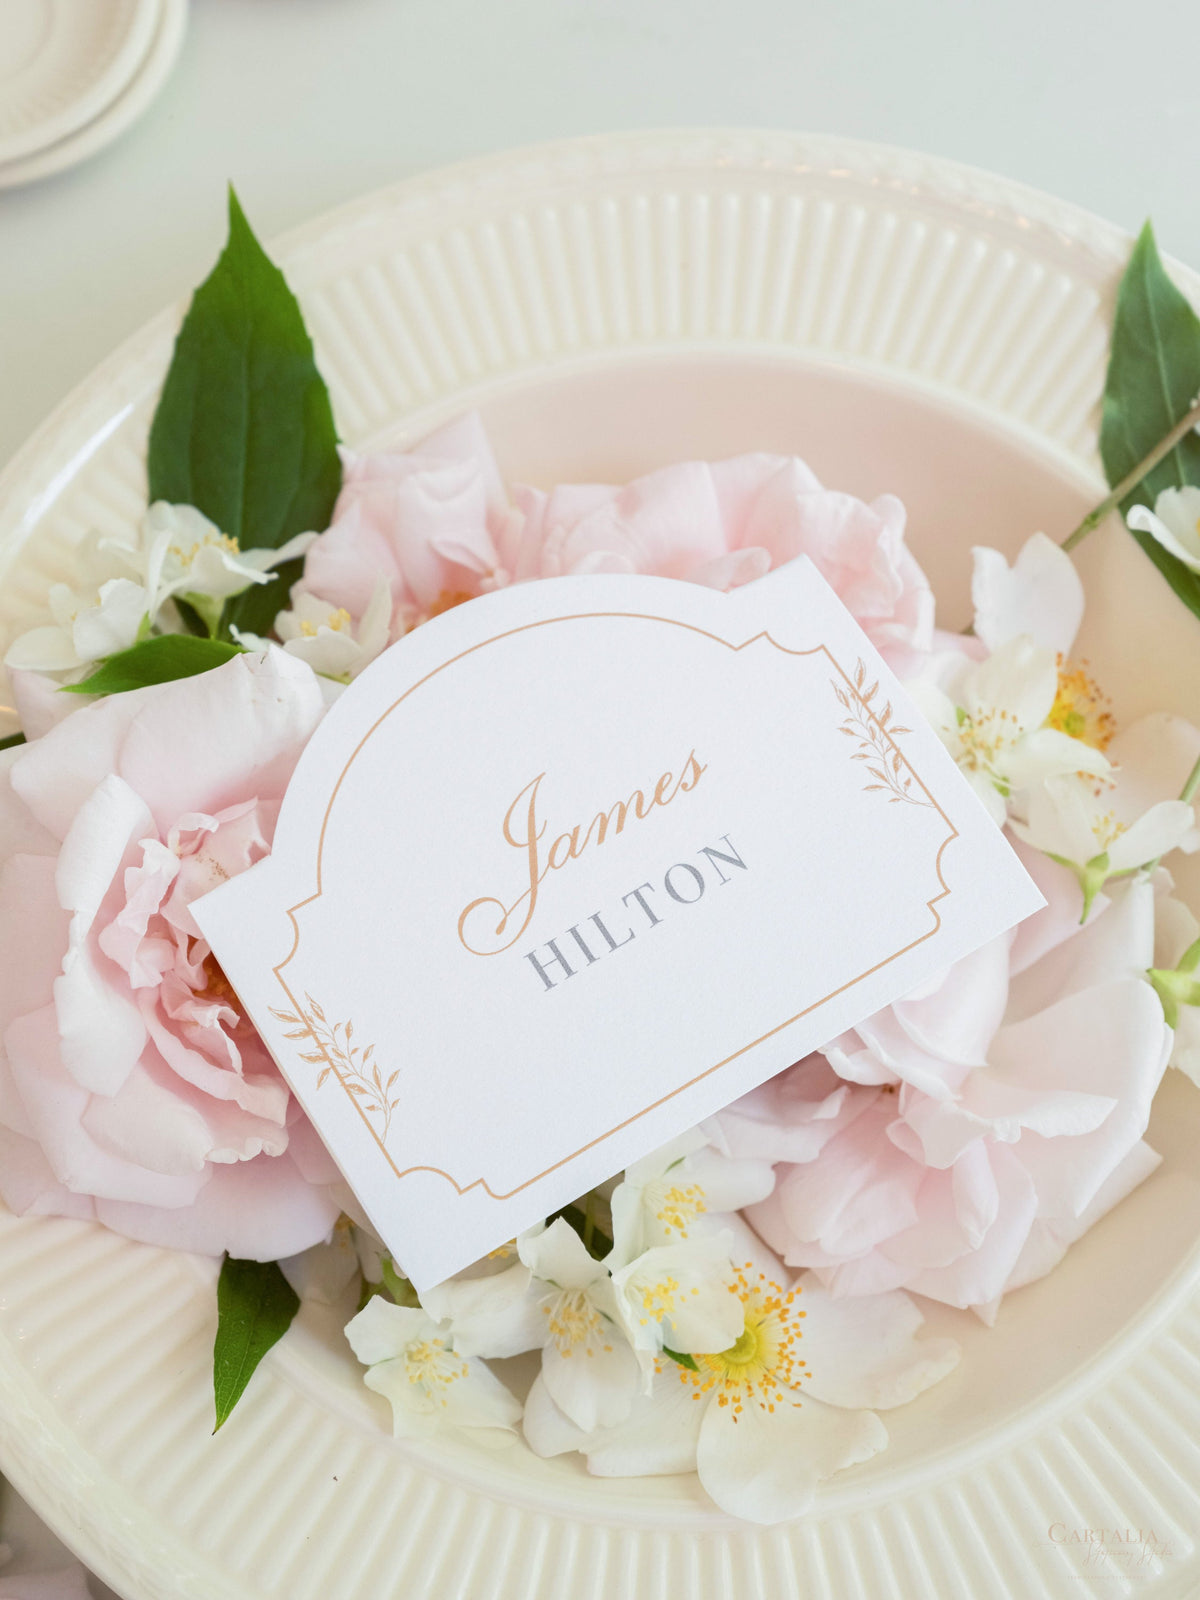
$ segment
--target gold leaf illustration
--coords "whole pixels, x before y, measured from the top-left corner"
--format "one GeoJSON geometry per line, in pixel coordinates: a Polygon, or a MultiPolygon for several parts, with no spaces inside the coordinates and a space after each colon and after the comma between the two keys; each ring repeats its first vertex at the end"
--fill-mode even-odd
{"type": "Polygon", "coordinates": [[[865,764],[866,775],[876,781],[864,786],[864,792],[888,792],[892,802],[931,807],[934,803],[927,794],[915,792],[905,757],[896,740],[912,731],[902,726],[889,726],[894,713],[891,701],[886,702],[881,712],[873,711],[871,703],[881,688],[879,679],[866,686],[866,665],[861,659],[856,666],[852,696],[835,678],[830,680],[836,699],[851,714],[838,725],[838,730],[856,743],[857,747],[849,759],[865,764]]]}
{"type": "Polygon", "coordinates": [[[317,1049],[299,1052],[299,1060],[322,1067],[315,1085],[321,1089],[332,1074],[368,1118],[378,1121],[380,1137],[386,1141],[392,1116],[400,1103],[400,1096],[390,1100],[389,1092],[400,1075],[399,1068],[392,1072],[385,1086],[380,1065],[372,1060],[375,1045],[353,1045],[354,1027],[352,1019],[330,1023],[319,1003],[306,991],[307,1011],[299,1008],[299,1015],[272,1009],[272,1014],[297,1030],[283,1036],[289,1040],[309,1040],[317,1049]]]}

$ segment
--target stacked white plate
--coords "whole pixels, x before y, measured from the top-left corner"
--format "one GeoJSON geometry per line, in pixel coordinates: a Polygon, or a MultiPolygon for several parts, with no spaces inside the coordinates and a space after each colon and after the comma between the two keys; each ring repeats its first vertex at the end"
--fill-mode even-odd
{"type": "Polygon", "coordinates": [[[0,0],[0,188],[21,184],[58,172],[94,154],[125,130],[145,110],[166,81],[179,53],[186,17],[186,0],[0,0]]]}

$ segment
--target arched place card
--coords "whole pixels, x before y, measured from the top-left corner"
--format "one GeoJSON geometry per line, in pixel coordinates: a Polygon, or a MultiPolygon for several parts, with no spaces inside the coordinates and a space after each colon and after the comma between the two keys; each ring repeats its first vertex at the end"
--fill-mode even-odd
{"type": "Polygon", "coordinates": [[[1036,911],[1042,898],[934,735],[815,568],[803,558],[730,595],[667,579],[613,576],[556,579],[498,591],[433,619],[384,653],[335,703],[303,754],[284,801],[271,857],[192,906],[228,978],[384,1240],[420,1289],[445,1278],[1036,911]]]}

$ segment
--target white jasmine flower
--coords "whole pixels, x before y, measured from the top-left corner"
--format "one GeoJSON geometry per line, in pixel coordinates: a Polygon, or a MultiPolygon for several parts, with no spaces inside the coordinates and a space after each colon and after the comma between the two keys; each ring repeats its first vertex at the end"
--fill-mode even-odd
{"type": "Polygon", "coordinates": [[[619,1318],[613,1282],[606,1265],[591,1256],[577,1233],[560,1217],[544,1229],[531,1230],[516,1240],[519,1262],[498,1273],[453,1279],[422,1295],[423,1305],[448,1322],[458,1344],[482,1356],[497,1357],[542,1347],[542,1379],[558,1407],[576,1425],[586,1429],[613,1424],[625,1416],[641,1384],[641,1367],[619,1318]]]}
{"type": "Polygon", "coordinates": [[[539,1304],[547,1286],[536,1283],[528,1266],[520,1259],[516,1240],[502,1245],[464,1271],[425,1292],[420,1298],[427,1311],[451,1328],[456,1348],[465,1354],[495,1359],[510,1357],[542,1347],[546,1336],[546,1317],[539,1304]]]}
{"type": "Polygon", "coordinates": [[[768,1162],[731,1158],[712,1146],[704,1133],[695,1129],[629,1167],[611,1197],[614,1244],[608,1263],[615,1271],[652,1248],[686,1241],[720,1229],[724,1213],[734,1212],[769,1195],[774,1185],[774,1170],[768,1162]]]}
{"type": "Polygon", "coordinates": [[[51,621],[19,635],[5,656],[5,665],[12,669],[52,673],[69,672],[133,646],[143,628],[148,612],[147,589],[127,578],[109,578],[93,590],[73,590],[65,584],[53,584],[48,597],[51,621]]]}
{"type": "Polygon", "coordinates": [[[75,560],[80,576],[79,588],[55,584],[48,595],[49,621],[19,636],[6,654],[5,665],[13,669],[67,674],[130,647],[160,622],[159,612],[174,595],[187,600],[214,630],[224,601],[255,583],[268,583],[271,568],[305,551],[316,535],[302,533],[278,550],[242,550],[195,508],[158,502],[149,508],[139,527],[136,543],[94,534],[82,543],[75,560]]]}
{"type": "Polygon", "coordinates": [[[305,552],[316,536],[312,533],[299,534],[278,549],[241,549],[236,539],[226,535],[195,507],[159,501],[150,506],[141,523],[136,547],[116,540],[103,540],[99,546],[138,577],[148,593],[151,622],[166,599],[177,596],[192,606],[210,627],[214,628],[224,602],[252,585],[269,582],[271,569],[305,552]]]}
{"type": "Polygon", "coordinates": [[[1012,827],[1019,837],[1075,872],[1084,890],[1084,917],[1101,886],[1111,877],[1137,870],[1173,849],[1194,850],[1199,842],[1192,806],[1180,801],[1162,801],[1128,823],[1118,815],[1116,784],[1098,783],[1070,775],[1050,778],[1030,798],[1027,822],[1013,820],[1012,827]]]}
{"type": "Polygon", "coordinates": [[[389,643],[392,605],[388,584],[381,578],[376,581],[371,600],[361,619],[355,622],[345,607],[336,607],[298,586],[292,591],[292,609],[281,611],[275,620],[275,629],[286,651],[305,661],[317,674],[344,682],[352,680],[384,650],[389,643]]]}
{"type": "Polygon", "coordinates": [[[542,1379],[556,1404],[576,1425],[586,1429],[613,1424],[626,1415],[640,1383],[640,1365],[618,1319],[614,1287],[607,1266],[593,1259],[574,1230],[560,1217],[540,1234],[524,1235],[518,1242],[519,1256],[532,1275],[532,1287],[543,1321],[542,1379]]]}
{"type": "Polygon", "coordinates": [[[964,657],[949,673],[944,688],[920,679],[908,688],[998,825],[1005,822],[1010,798],[1056,776],[1080,772],[1103,775],[1110,765],[1100,750],[1048,724],[1060,688],[1057,657],[1025,634],[1009,639],[981,662],[964,657]]]}
{"type": "Polygon", "coordinates": [[[755,1523],[772,1524],[798,1516],[810,1507],[818,1482],[886,1447],[888,1433],[874,1410],[905,1403],[953,1369],[960,1355],[953,1340],[916,1340],[923,1317],[903,1292],[835,1301],[810,1279],[788,1289],[749,1263],[736,1274],[735,1297],[741,1328],[731,1345],[715,1353],[695,1354],[689,1367],[661,1359],[651,1394],[639,1398],[619,1426],[587,1432],[570,1424],[541,1383],[535,1383],[526,1404],[524,1429],[533,1450],[547,1456],[577,1449],[586,1455],[590,1472],[608,1477],[697,1470],[704,1487],[721,1509],[755,1523]]]}
{"type": "Polygon", "coordinates": [[[1055,775],[1030,794],[1026,819],[1013,819],[1012,830],[1029,844],[1074,871],[1084,891],[1084,918],[1098,892],[1109,878],[1137,870],[1176,848],[1191,854],[1200,844],[1193,805],[1176,798],[1200,748],[1200,733],[1183,719],[1159,712],[1134,724],[1112,744],[1112,753],[1118,764],[1108,777],[1096,780],[1079,775],[1055,775]]]}
{"type": "Polygon", "coordinates": [[[383,1261],[388,1259],[386,1249],[369,1228],[344,1213],[338,1219],[329,1238],[279,1262],[281,1270],[300,1299],[335,1306],[353,1285],[356,1297],[360,1284],[379,1285],[384,1277],[383,1261]]]}
{"type": "Polygon", "coordinates": [[[481,1361],[456,1351],[447,1329],[421,1309],[397,1306],[375,1295],[346,1328],[346,1335],[358,1360],[368,1368],[365,1384],[390,1400],[396,1437],[422,1437],[442,1426],[512,1430],[521,1414],[521,1404],[481,1361]]]}
{"type": "Polygon", "coordinates": [[[1071,557],[1040,532],[1026,541],[1011,568],[1000,552],[982,546],[973,550],[974,634],[991,652],[1025,634],[1039,647],[1054,652],[1058,676],[1056,694],[1047,718],[1047,726],[1104,752],[1116,731],[1108,700],[1091,675],[1087,665],[1070,659],[1084,609],[1083,586],[1071,557]]]}
{"type": "Polygon", "coordinates": [[[1024,544],[1011,568],[1000,551],[980,546],[973,550],[972,593],[975,635],[991,653],[1020,635],[1028,635],[1036,645],[1066,659],[1070,654],[1084,611],[1083,585],[1069,555],[1042,533],[1036,533],[1024,544]]]}
{"type": "Polygon", "coordinates": [[[651,1248],[613,1273],[617,1312],[634,1348],[639,1352],[645,1379],[651,1375],[655,1357],[665,1348],[685,1353],[725,1348],[741,1331],[742,1317],[734,1291],[735,1277],[730,1257],[732,1235],[727,1230],[715,1235],[651,1248]]]}
{"type": "Polygon", "coordinates": [[[1142,504],[1131,508],[1126,520],[1130,529],[1148,534],[1192,571],[1200,573],[1200,488],[1187,486],[1165,490],[1157,496],[1153,512],[1142,504]]]}

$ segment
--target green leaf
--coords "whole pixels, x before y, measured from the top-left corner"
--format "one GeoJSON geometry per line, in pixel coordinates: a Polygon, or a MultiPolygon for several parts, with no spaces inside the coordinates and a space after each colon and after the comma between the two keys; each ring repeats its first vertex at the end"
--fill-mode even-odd
{"type": "Polygon", "coordinates": [[[397,1305],[405,1307],[419,1307],[419,1298],[411,1282],[397,1271],[390,1256],[384,1256],[381,1261],[382,1283],[397,1305]]]}
{"type": "MultiPolygon", "coordinates": [[[[296,533],[328,527],[342,477],[329,394],[314,362],[312,345],[297,303],[283,277],[260,247],[231,188],[228,241],[213,271],[196,292],[179,333],[149,437],[149,498],[194,505],[245,549],[279,547],[296,533]]],[[[266,633],[298,572],[293,568],[229,601],[225,621],[266,633]]]]}
{"type": "Polygon", "coordinates": [[[583,1204],[571,1203],[546,1218],[547,1226],[561,1217],[577,1234],[592,1258],[596,1260],[603,1260],[612,1249],[612,1239],[597,1221],[593,1209],[589,1215],[588,1197],[584,1197],[583,1204]]]}
{"type": "MultiPolygon", "coordinates": [[[[290,589],[301,577],[304,565],[303,558],[297,558],[284,563],[274,570],[268,583],[261,585],[255,584],[227,602],[222,621],[224,629],[234,624],[242,631],[266,637],[271,635],[276,617],[288,604],[290,589]]],[[[324,527],[328,521],[327,517],[319,526],[324,527]]]]}
{"type": "Polygon", "coordinates": [[[228,1419],[261,1360],[288,1329],[301,1303],[277,1265],[224,1257],[218,1283],[218,1327],[214,1346],[213,1377],[216,1422],[214,1433],[228,1419]]]}
{"type": "Polygon", "coordinates": [[[97,695],[109,695],[199,674],[224,664],[238,654],[245,653],[240,646],[228,642],[185,634],[168,634],[148,639],[108,658],[87,678],[77,683],[63,686],[63,692],[97,695]]]}
{"type": "MultiPolygon", "coordinates": [[[[1200,320],[1183,294],[1173,284],[1162,263],[1150,222],[1141,231],[1119,289],[1104,398],[1100,442],[1101,457],[1110,487],[1116,487],[1189,412],[1200,390],[1200,320]]],[[[1156,496],[1167,487],[1200,486],[1200,437],[1191,432],[1156,466],[1122,502],[1123,513],[1138,503],[1153,507],[1156,496]]],[[[1200,575],[1195,574],[1148,534],[1133,532],[1136,539],[1178,595],[1196,615],[1200,615],[1200,575]]]]}
{"type": "Polygon", "coordinates": [[[18,746],[26,742],[26,736],[19,732],[0,740],[0,750],[18,746]]]}
{"type": "Polygon", "coordinates": [[[664,1346],[662,1353],[680,1366],[692,1371],[698,1371],[697,1364],[691,1354],[676,1352],[664,1346]]]}

